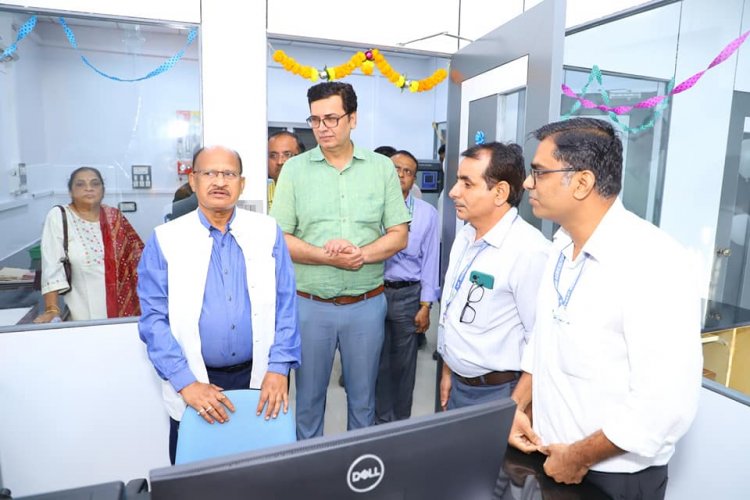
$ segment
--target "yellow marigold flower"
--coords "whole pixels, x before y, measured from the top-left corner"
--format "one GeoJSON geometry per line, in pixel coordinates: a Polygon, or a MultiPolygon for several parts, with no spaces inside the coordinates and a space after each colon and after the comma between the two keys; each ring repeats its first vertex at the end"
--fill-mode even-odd
{"type": "Polygon", "coordinates": [[[405,79],[403,75],[399,75],[399,77],[396,83],[396,86],[401,87],[403,87],[405,83],[405,79]]]}
{"type": "Polygon", "coordinates": [[[334,68],[327,68],[328,77],[329,81],[331,81],[335,80],[336,77],[336,73],[334,68]]]}
{"type": "Polygon", "coordinates": [[[419,89],[419,82],[417,81],[411,81],[409,86],[409,90],[414,93],[415,91],[416,93],[419,89]]]}

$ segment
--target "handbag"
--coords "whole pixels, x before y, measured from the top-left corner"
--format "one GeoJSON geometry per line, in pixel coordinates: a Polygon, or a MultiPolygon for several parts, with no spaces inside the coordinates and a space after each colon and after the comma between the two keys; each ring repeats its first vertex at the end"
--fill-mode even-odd
{"type": "Polygon", "coordinates": [[[63,242],[64,256],[60,260],[63,266],[66,279],[69,285],[69,288],[63,292],[59,292],[59,295],[67,294],[72,288],[72,270],[71,263],[68,256],[68,228],[66,212],[62,205],[57,205],[62,214],[63,230],[64,238],[63,242]]]}

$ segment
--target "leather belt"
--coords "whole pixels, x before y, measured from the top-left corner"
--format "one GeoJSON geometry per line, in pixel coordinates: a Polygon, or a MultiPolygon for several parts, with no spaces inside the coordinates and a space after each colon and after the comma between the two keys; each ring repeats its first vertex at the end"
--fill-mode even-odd
{"type": "Polygon", "coordinates": [[[353,296],[339,296],[331,298],[324,298],[298,290],[297,295],[304,298],[316,301],[328,303],[332,303],[335,305],[350,305],[371,298],[375,297],[383,293],[384,289],[384,285],[380,285],[379,287],[359,295],[353,296]]]}
{"type": "Polygon", "coordinates": [[[493,386],[505,384],[516,380],[520,378],[521,372],[517,371],[493,371],[477,377],[473,377],[469,378],[461,376],[453,372],[455,378],[465,384],[471,386],[493,386]]]}
{"type": "Polygon", "coordinates": [[[384,284],[385,288],[398,289],[404,288],[416,285],[420,283],[419,281],[385,281],[384,284]]]}
{"type": "Polygon", "coordinates": [[[233,373],[241,371],[248,368],[252,368],[252,359],[245,362],[233,365],[222,367],[206,367],[207,370],[219,372],[229,373],[233,373]]]}

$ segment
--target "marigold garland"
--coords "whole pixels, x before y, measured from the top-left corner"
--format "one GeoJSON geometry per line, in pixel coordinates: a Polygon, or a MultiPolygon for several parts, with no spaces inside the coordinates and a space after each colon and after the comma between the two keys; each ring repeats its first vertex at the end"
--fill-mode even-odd
{"type": "Polygon", "coordinates": [[[280,64],[285,70],[316,83],[319,79],[331,81],[345,78],[359,68],[367,76],[372,75],[375,67],[379,70],[381,74],[397,87],[403,90],[407,89],[412,93],[428,91],[443,81],[447,76],[447,71],[442,68],[435,71],[430,77],[419,80],[408,79],[405,74],[401,74],[394,70],[378,49],[372,49],[365,52],[358,51],[346,63],[333,67],[325,67],[322,71],[311,66],[301,65],[294,59],[281,50],[276,50],[272,57],[274,61],[280,64]]]}

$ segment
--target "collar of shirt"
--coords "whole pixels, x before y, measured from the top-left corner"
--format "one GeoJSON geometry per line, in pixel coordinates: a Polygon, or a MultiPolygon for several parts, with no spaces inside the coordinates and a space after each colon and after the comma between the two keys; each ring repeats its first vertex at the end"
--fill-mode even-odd
{"type": "MultiPolygon", "coordinates": [[[[200,222],[205,228],[209,230],[210,234],[211,229],[218,230],[218,229],[211,225],[211,224],[205,216],[199,207],[197,210],[200,222]]],[[[235,218],[236,214],[236,206],[233,210],[232,215],[227,223],[226,228],[226,232],[230,232],[232,228],[231,229],[231,225],[235,218]]]]}
{"type": "MultiPolygon", "coordinates": [[[[319,145],[317,147],[310,151],[310,155],[309,160],[312,162],[321,162],[327,164],[327,161],[319,145]]],[[[353,150],[353,159],[362,160],[366,160],[366,155],[363,150],[355,145],[352,140],[353,150]]],[[[345,170],[351,167],[354,161],[350,161],[344,169],[345,170]]]]}
{"type": "MultiPolygon", "coordinates": [[[[619,197],[608,210],[583,247],[579,255],[586,255],[600,262],[619,258],[622,247],[621,242],[623,224],[619,223],[627,213],[619,197]]],[[[569,258],[572,253],[572,239],[566,230],[559,228],[554,237],[555,246],[560,252],[570,247],[565,256],[569,258]]]]}
{"type": "MultiPolygon", "coordinates": [[[[499,248],[502,244],[516,217],[518,212],[515,207],[511,207],[495,225],[484,235],[482,239],[495,248],[499,248]]],[[[476,229],[468,223],[465,227],[470,243],[475,242],[476,236],[476,229]]]]}

